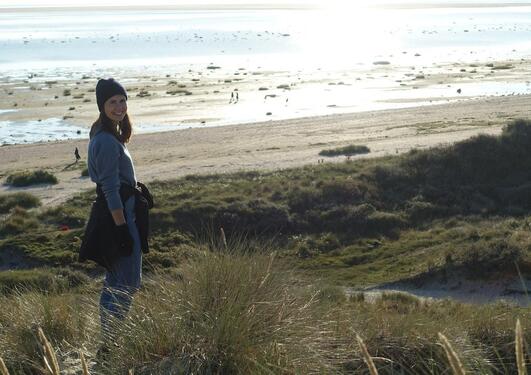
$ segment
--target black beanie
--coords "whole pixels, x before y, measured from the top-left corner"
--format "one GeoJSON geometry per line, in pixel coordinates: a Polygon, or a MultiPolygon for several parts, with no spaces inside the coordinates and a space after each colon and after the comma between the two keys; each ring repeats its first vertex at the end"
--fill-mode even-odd
{"type": "Polygon", "coordinates": [[[127,98],[127,94],[125,88],[119,83],[112,78],[107,79],[100,79],[97,84],[95,89],[96,95],[97,103],[100,113],[104,113],[104,103],[110,98],[115,95],[123,95],[127,98]]]}

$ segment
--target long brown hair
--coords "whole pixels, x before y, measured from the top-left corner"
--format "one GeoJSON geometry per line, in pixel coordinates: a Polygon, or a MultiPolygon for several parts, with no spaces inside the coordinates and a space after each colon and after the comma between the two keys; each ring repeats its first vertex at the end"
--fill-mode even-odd
{"type": "Polygon", "coordinates": [[[122,143],[128,143],[131,137],[132,133],[132,124],[129,117],[127,113],[125,115],[123,120],[116,124],[104,113],[100,113],[99,117],[93,124],[90,131],[90,138],[95,134],[96,128],[101,126],[102,130],[106,131],[112,134],[122,143]]]}

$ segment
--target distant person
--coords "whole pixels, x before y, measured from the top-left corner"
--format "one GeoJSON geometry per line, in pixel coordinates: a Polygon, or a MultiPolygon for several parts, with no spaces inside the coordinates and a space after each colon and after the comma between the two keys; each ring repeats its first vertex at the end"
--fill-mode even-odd
{"type": "Polygon", "coordinates": [[[114,323],[124,319],[130,308],[134,294],[139,289],[141,282],[142,252],[148,252],[147,235],[148,209],[152,207],[152,198],[144,185],[137,182],[133,162],[127,146],[132,134],[132,125],[127,110],[127,92],[121,84],[111,78],[99,80],[96,86],[96,96],[99,114],[90,131],[90,138],[87,157],[88,170],[91,180],[96,183],[97,198],[93,205],[80,252],[80,261],[90,259],[105,267],[107,271],[100,299],[100,314],[103,343],[97,355],[104,358],[114,344],[115,336],[114,323]]]}
{"type": "Polygon", "coordinates": [[[233,103],[234,99],[234,92],[235,91],[231,92],[231,97],[229,102],[230,103],[228,104],[233,103]]]}
{"type": "Polygon", "coordinates": [[[78,148],[76,147],[74,152],[75,158],[76,159],[75,163],[78,163],[81,158],[79,152],[78,148]]]}
{"type": "Polygon", "coordinates": [[[239,93],[237,92],[235,92],[235,102],[237,103],[239,100],[239,93]]]}

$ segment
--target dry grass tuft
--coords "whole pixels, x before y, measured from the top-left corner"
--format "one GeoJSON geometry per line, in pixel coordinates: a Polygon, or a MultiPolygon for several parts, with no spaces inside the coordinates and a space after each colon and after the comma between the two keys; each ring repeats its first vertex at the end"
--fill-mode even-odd
{"type": "Polygon", "coordinates": [[[522,328],[519,318],[516,322],[515,335],[515,347],[516,359],[518,371],[518,375],[527,375],[527,371],[525,362],[524,343],[524,337],[522,328]]]}
{"type": "Polygon", "coordinates": [[[364,360],[368,367],[371,375],[378,375],[378,372],[374,363],[370,355],[369,354],[365,344],[361,337],[358,335],[356,335],[356,338],[361,351],[363,356],[364,360]]]}
{"type": "Polygon", "coordinates": [[[221,240],[222,244],[225,249],[227,248],[227,242],[225,233],[223,228],[221,226],[220,230],[221,240]]]}
{"type": "Polygon", "coordinates": [[[42,329],[39,326],[38,330],[38,334],[39,340],[42,346],[42,349],[44,354],[43,358],[45,369],[49,374],[54,375],[60,375],[60,370],[56,355],[50,343],[47,339],[42,329]]]}
{"type": "Polygon", "coordinates": [[[83,375],[90,375],[84,354],[81,351],[80,354],[80,358],[82,367],[83,375]]]}
{"type": "Polygon", "coordinates": [[[450,343],[446,336],[439,332],[438,336],[446,353],[446,354],[454,375],[465,375],[466,373],[462,364],[457,354],[450,343]]]}
{"type": "Polygon", "coordinates": [[[1,375],[10,375],[10,374],[2,358],[0,356],[0,369],[1,375]]]}

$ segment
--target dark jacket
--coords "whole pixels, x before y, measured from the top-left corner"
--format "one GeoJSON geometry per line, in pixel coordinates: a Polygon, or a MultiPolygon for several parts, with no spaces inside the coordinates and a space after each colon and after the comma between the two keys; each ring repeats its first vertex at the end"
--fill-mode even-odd
{"type": "MultiPolygon", "coordinates": [[[[82,242],[79,255],[79,261],[93,260],[100,265],[107,268],[117,259],[122,256],[126,256],[131,254],[121,254],[117,242],[117,238],[115,230],[115,224],[108,206],[103,192],[99,184],[96,189],[97,197],[92,206],[90,215],[82,242]]],[[[142,253],[149,253],[149,247],[148,241],[149,231],[149,211],[153,206],[153,199],[147,187],[141,183],[137,183],[137,188],[128,185],[122,184],[120,188],[120,196],[123,203],[132,196],[135,195],[135,209],[136,223],[140,238],[142,253]]]]}

